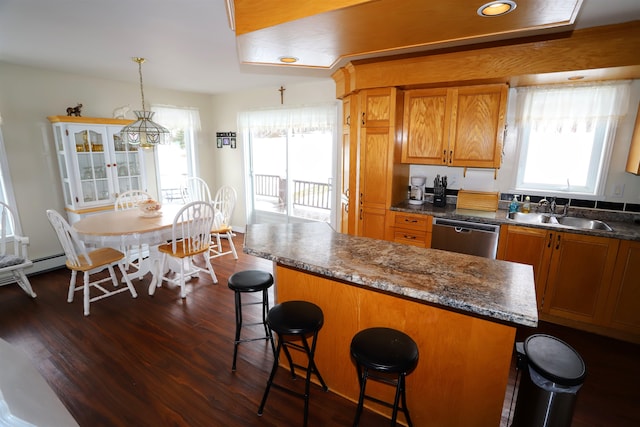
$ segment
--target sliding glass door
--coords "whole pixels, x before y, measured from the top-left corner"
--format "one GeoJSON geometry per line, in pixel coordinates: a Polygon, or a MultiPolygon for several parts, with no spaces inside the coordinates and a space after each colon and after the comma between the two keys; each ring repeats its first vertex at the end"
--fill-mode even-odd
{"type": "MultiPolygon", "coordinates": [[[[247,194],[250,195],[248,216],[250,223],[268,223],[317,221],[330,222],[334,215],[334,198],[335,190],[333,186],[335,170],[335,106],[325,107],[322,123],[318,123],[316,114],[298,115],[296,124],[291,119],[291,110],[276,110],[283,116],[274,122],[277,126],[264,126],[258,117],[248,123],[244,133],[248,140],[248,167],[247,194]],[[332,117],[327,126],[327,116],[332,117]]],[[[266,112],[258,112],[259,117],[266,112]]]]}

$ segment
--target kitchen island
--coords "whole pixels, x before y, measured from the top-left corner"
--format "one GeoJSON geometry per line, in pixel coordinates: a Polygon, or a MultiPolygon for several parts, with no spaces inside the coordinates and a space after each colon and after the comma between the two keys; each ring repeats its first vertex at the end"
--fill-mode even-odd
{"type": "MultiPolygon", "coordinates": [[[[535,327],[538,320],[532,267],[524,265],[336,233],[327,223],[271,224],[248,225],[243,252],[274,261],[276,302],[301,299],[317,303],[323,310],[326,322],[320,333],[315,363],[332,391],[356,402],[358,393],[357,375],[349,353],[349,342],[359,330],[374,326],[386,326],[401,330],[411,336],[419,345],[420,357],[416,370],[407,377],[408,405],[415,425],[462,426],[498,426],[506,390],[515,337],[515,328],[519,325],[535,327]]],[[[392,392],[391,387],[378,387],[379,392],[392,392]]]]}

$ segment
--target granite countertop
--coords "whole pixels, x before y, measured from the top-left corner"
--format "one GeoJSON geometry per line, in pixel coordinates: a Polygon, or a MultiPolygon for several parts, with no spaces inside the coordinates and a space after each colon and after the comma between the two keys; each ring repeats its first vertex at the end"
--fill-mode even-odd
{"type": "Polygon", "coordinates": [[[404,202],[389,208],[393,211],[430,215],[437,217],[503,225],[516,225],[526,227],[556,230],[588,235],[615,238],[619,239],[640,241],[640,224],[634,223],[632,215],[625,215],[626,221],[621,221],[621,215],[604,211],[595,211],[583,209],[571,209],[569,216],[573,216],[600,220],[606,222],[614,231],[582,229],[551,224],[536,224],[517,222],[507,218],[508,210],[500,209],[494,212],[479,211],[464,209],[457,209],[454,204],[443,207],[436,207],[429,203],[425,203],[421,205],[412,205],[404,202]]]}
{"type": "Polygon", "coordinates": [[[244,246],[245,253],[271,260],[283,265],[338,280],[391,293],[488,319],[535,327],[538,320],[533,272],[532,266],[432,249],[427,249],[386,241],[337,233],[327,223],[303,223],[299,224],[259,224],[247,225],[244,246]]]}

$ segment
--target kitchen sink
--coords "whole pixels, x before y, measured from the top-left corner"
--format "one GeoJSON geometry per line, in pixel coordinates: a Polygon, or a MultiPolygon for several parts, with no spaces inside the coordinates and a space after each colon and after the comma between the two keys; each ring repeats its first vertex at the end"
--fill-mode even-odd
{"type": "Polygon", "coordinates": [[[542,224],[557,225],[570,228],[607,231],[612,231],[612,229],[609,225],[602,221],[576,217],[570,217],[566,216],[558,217],[550,214],[536,213],[532,213],[510,212],[506,218],[516,222],[528,224],[542,224]]]}
{"type": "Polygon", "coordinates": [[[550,214],[532,213],[513,212],[509,212],[507,218],[514,221],[522,223],[537,224],[541,224],[550,223],[552,217],[550,214]]]}
{"type": "Polygon", "coordinates": [[[601,221],[575,217],[558,217],[554,219],[558,222],[558,224],[565,226],[584,229],[597,230],[612,231],[611,227],[605,223],[601,221]]]}

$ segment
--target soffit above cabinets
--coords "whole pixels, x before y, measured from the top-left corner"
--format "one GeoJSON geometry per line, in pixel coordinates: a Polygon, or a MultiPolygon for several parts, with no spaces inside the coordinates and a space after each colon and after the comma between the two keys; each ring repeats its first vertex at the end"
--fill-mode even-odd
{"type": "Polygon", "coordinates": [[[572,31],[583,0],[516,0],[517,8],[506,15],[494,17],[480,17],[476,11],[489,0],[432,1],[422,0],[377,0],[373,1],[343,0],[327,0],[320,2],[302,2],[294,0],[234,0],[233,11],[239,59],[243,63],[283,65],[278,58],[293,57],[299,59],[295,66],[324,68],[332,68],[350,60],[415,52],[537,35],[572,31]]]}

